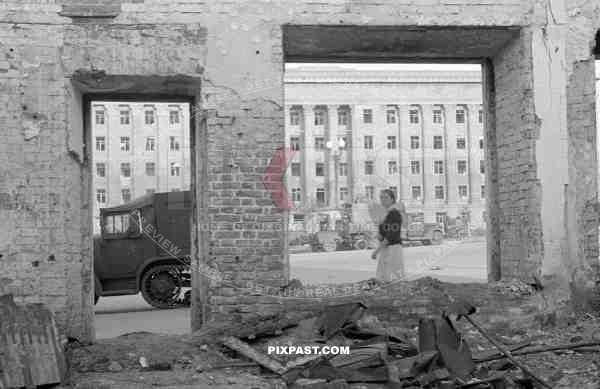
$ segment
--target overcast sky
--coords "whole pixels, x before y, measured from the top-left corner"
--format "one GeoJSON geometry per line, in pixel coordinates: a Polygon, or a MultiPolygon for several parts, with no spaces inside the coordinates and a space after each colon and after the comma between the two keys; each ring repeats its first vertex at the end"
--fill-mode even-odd
{"type": "Polygon", "coordinates": [[[294,69],[303,68],[308,69],[312,68],[325,69],[329,68],[336,69],[342,68],[352,70],[407,70],[448,71],[478,71],[482,68],[478,64],[472,65],[474,64],[346,64],[334,63],[330,64],[320,63],[287,63],[285,68],[290,70],[294,69]]]}

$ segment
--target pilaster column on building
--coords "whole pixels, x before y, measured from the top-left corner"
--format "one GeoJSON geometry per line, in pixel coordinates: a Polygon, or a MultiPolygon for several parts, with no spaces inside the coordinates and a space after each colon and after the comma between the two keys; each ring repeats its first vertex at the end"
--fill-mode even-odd
{"type": "Polygon", "coordinates": [[[301,113],[300,116],[300,139],[301,143],[300,148],[301,172],[302,184],[301,186],[302,198],[305,205],[309,204],[315,196],[315,189],[309,177],[311,177],[310,169],[313,168],[314,150],[311,150],[310,141],[311,135],[309,130],[314,119],[313,110],[314,106],[310,105],[302,105],[298,107],[301,113]]]}
{"type": "Polygon", "coordinates": [[[478,109],[474,109],[474,105],[464,105],[465,115],[465,146],[467,153],[466,163],[467,165],[467,201],[470,209],[472,204],[473,192],[473,176],[471,170],[471,157],[472,153],[471,146],[471,137],[473,120],[477,120],[478,109]]]}
{"type": "Polygon", "coordinates": [[[326,134],[325,140],[326,144],[325,154],[326,152],[326,163],[327,175],[329,206],[334,208],[338,208],[339,196],[339,182],[337,169],[339,165],[340,156],[339,153],[341,150],[337,149],[339,136],[338,131],[338,113],[339,105],[327,105],[326,134]],[[331,149],[327,147],[328,144],[332,146],[331,149]]]}

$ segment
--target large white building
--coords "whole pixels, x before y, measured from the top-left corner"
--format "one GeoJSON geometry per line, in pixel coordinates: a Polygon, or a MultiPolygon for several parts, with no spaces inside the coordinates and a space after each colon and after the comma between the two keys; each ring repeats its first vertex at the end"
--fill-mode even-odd
{"type": "Polygon", "coordinates": [[[343,208],[352,204],[354,222],[370,222],[366,209],[368,201],[377,200],[380,191],[386,187],[395,190],[411,215],[423,217],[426,222],[448,223],[449,219],[467,215],[473,220],[480,217],[485,210],[485,186],[482,96],[481,73],[476,71],[369,71],[327,70],[310,68],[286,71],[285,88],[287,146],[297,150],[288,170],[286,186],[298,209],[292,215],[292,222],[315,224],[315,216],[322,210],[343,208]]]}
{"type": "Polygon", "coordinates": [[[95,233],[99,232],[99,209],[122,204],[148,193],[189,190],[190,186],[190,136],[189,131],[190,111],[188,103],[97,102],[92,103],[92,128],[95,205],[94,210],[95,223],[94,228],[95,233]]]}

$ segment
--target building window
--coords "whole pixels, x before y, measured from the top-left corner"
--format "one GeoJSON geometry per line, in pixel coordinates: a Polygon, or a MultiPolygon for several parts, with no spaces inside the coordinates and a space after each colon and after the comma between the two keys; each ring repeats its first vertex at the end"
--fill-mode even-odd
{"type": "Polygon", "coordinates": [[[152,110],[146,110],[145,113],[145,123],[146,125],[150,125],[154,124],[154,111],[152,110]]]}
{"type": "Polygon", "coordinates": [[[292,149],[297,151],[300,150],[300,138],[298,137],[291,137],[290,140],[290,146],[292,149]]]}
{"type": "Polygon", "coordinates": [[[394,193],[394,197],[397,198],[398,198],[397,187],[395,186],[390,186],[388,189],[392,191],[394,193]]]}
{"type": "Polygon", "coordinates": [[[101,151],[101,152],[105,151],[106,147],[106,144],[105,137],[96,137],[96,151],[101,151]]]}
{"type": "Polygon", "coordinates": [[[338,125],[340,126],[344,126],[348,125],[348,111],[346,110],[339,110],[338,113],[338,125]]]}
{"type": "Polygon", "coordinates": [[[374,173],[374,162],[372,161],[365,161],[365,175],[373,175],[374,173]]]}
{"type": "Polygon", "coordinates": [[[480,109],[478,112],[478,121],[479,123],[483,123],[483,110],[480,109]]]}
{"type": "Polygon", "coordinates": [[[145,193],[148,195],[154,194],[155,193],[155,189],[146,189],[145,193]]]}
{"type": "Polygon", "coordinates": [[[417,109],[413,109],[409,111],[409,122],[412,124],[418,124],[419,122],[419,112],[417,109]]]}
{"type": "Polygon", "coordinates": [[[323,137],[315,137],[314,142],[314,146],[316,150],[323,150],[325,147],[325,141],[323,137]]]}
{"type": "Polygon", "coordinates": [[[440,124],[442,123],[442,111],[438,109],[434,110],[433,111],[433,123],[440,124]]]}
{"type": "Polygon", "coordinates": [[[387,124],[395,124],[396,122],[396,111],[394,110],[387,110],[386,114],[386,118],[387,124]]]}
{"type": "Polygon", "coordinates": [[[367,149],[373,149],[373,136],[364,136],[364,148],[367,149]]]}
{"type": "Polygon", "coordinates": [[[366,186],[365,189],[365,194],[367,199],[369,200],[373,200],[374,198],[374,187],[372,186],[366,186]]]}
{"type": "Polygon", "coordinates": [[[434,136],[433,139],[433,148],[436,149],[442,149],[443,147],[443,137],[441,136],[434,136]]]}
{"type": "Polygon", "coordinates": [[[175,124],[179,123],[179,111],[173,110],[172,110],[169,112],[169,116],[170,124],[175,124]]]}
{"type": "Polygon", "coordinates": [[[463,137],[458,137],[456,143],[456,148],[461,150],[466,148],[466,139],[463,137]]]}
{"type": "Polygon", "coordinates": [[[482,185],[481,188],[481,199],[485,199],[486,195],[485,189],[485,185],[482,185]]]}
{"type": "Polygon", "coordinates": [[[435,190],[434,197],[437,201],[438,200],[444,199],[444,187],[440,185],[436,186],[435,187],[434,192],[435,190]]]}
{"type": "Polygon", "coordinates": [[[146,162],[145,166],[145,170],[146,176],[155,176],[155,163],[153,162],[146,162]]]}
{"type": "Polygon", "coordinates": [[[484,142],[483,138],[480,138],[479,141],[479,147],[480,149],[484,149],[484,142]]]}
{"type": "Polygon", "coordinates": [[[96,198],[97,202],[102,204],[106,203],[106,190],[104,189],[97,189],[96,192],[96,198]]]}
{"type": "Polygon", "coordinates": [[[171,192],[179,192],[182,190],[179,188],[173,188],[172,187],[171,192]]]}
{"type": "Polygon", "coordinates": [[[146,151],[155,151],[155,138],[153,137],[147,137],[146,140],[146,151]]]}
{"type": "Polygon", "coordinates": [[[465,160],[458,160],[457,163],[457,174],[461,175],[465,175],[467,171],[467,161],[465,160]]]}
{"type": "Polygon", "coordinates": [[[305,221],[305,215],[301,214],[294,214],[293,217],[293,222],[296,223],[300,223],[305,221]]]}
{"type": "Polygon", "coordinates": [[[465,113],[464,109],[457,109],[456,112],[456,123],[459,124],[464,124],[465,122],[465,113]]]}
{"type": "Polygon", "coordinates": [[[419,149],[420,147],[420,141],[419,136],[412,136],[410,137],[411,149],[419,149]]]}
{"type": "Polygon", "coordinates": [[[372,109],[364,109],[363,112],[363,123],[368,124],[372,123],[372,109]]]}
{"type": "Polygon", "coordinates": [[[397,145],[396,144],[396,136],[388,136],[387,139],[387,148],[395,150],[397,145]]]}
{"type": "Polygon", "coordinates": [[[96,173],[98,177],[105,177],[106,173],[106,165],[103,163],[97,163],[96,166],[96,173]]]}
{"type": "Polygon", "coordinates": [[[315,126],[319,126],[324,125],[324,121],[325,113],[323,110],[315,110],[314,113],[314,124],[315,126]]]}
{"type": "Polygon", "coordinates": [[[434,162],[434,174],[436,175],[440,175],[444,174],[444,168],[443,161],[441,160],[437,160],[435,161],[434,162]]]}
{"type": "Polygon", "coordinates": [[[397,162],[395,161],[388,161],[388,174],[391,175],[397,174],[398,172],[397,162]]]}
{"type": "Polygon", "coordinates": [[[170,166],[171,176],[180,176],[181,167],[176,163],[171,163],[170,166]]]}
{"type": "Polygon", "coordinates": [[[171,136],[170,139],[170,151],[179,151],[180,147],[179,141],[178,141],[177,137],[171,136]]]}
{"type": "Polygon", "coordinates": [[[480,160],[480,172],[481,174],[485,174],[485,167],[484,160],[480,160]]]}
{"type": "Polygon", "coordinates": [[[347,187],[341,187],[340,190],[340,201],[346,201],[348,198],[348,194],[349,192],[347,187]]]}
{"type": "Polygon", "coordinates": [[[120,164],[121,176],[126,177],[130,177],[131,175],[131,168],[130,163],[122,163],[120,164]]]}
{"type": "Polygon", "coordinates": [[[318,162],[317,164],[316,162],[316,166],[315,175],[318,176],[324,176],[325,166],[324,168],[324,163],[318,162]]]}
{"type": "Polygon", "coordinates": [[[296,110],[291,110],[290,113],[290,125],[295,125],[293,126],[299,125],[300,119],[300,113],[296,110]]]}
{"type": "Polygon", "coordinates": [[[420,161],[410,161],[411,170],[411,174],[414,175],[419,175],[421,174],[420,169],[420,161]]]}
{"type": "Polygon", "coordinates": [[[130,114],[129,110],[120,110],[120,124],[122,125],[126,125],[130,124],[130,114]]]}
{"type": "Polygon", "coordinates": [[[447,214],[444,212],[438,212],[440,213],[436,213],[436,223],[445,226],[446,224],[447,218],[447,214]]]}
{"type": "Polygon", "coordinates": [[[293,162],[291,165],[291,172],[292,176],[300,176],[301,174],[301,164],[297,162],[293,162]]]}
{"type": "Polygon", "coordinates": [[[422,194],[421,190],[421,186],[412,186],[411,191],[413,200],[421,200],[422,194]]]}
{"type": "Polygon", "coordinates": [[[299,188],[292,188],[292,200],[297,202],[300,201],[301,201],[301,189],[299,188]]]}
{"type": "Polygon", "coordinates": [[[105,123],[105,112],[102,110],[96,110],[95,113],[95,123],[98,125],[104,125],[105,123]]]}
{"type": "Polygon", "coordinates": [[[120,150],[124,152],[129,152],[130,150],[130,138],[128,137],[120,137],[120,150]]]}
{"type": "Polygon", "coordinates": [[[324,205],[325,203],[325,189],[323,188],[317,188],[316,191],[316,198],[318,205],[324,205]]]}
{"type": "Polygon", "coordinates": [[[465,199],[469,196],[468,195],[467,185],[459,185],[458,188],[458,194],[459,198],[464,199],[465,199]]]}
{"type": "Polygon", "coordinates": [[[122,189],[121,192],[122,201],[126,203],[130,201],[131,201],[131,194],[130,189],[124,188],[126,189],[122,189]]]}
{"type": "Polygon", "coordinates": [[[348,163],[340,163],[339,166],[339,176],[343,177],[348,175],[348,163]]]}
{"type": "Polygon", "coordinates": [[[341,139],[342,140],[344,145],[342,145],[344,146],[340,148],[343,150],[347,150],[348,148],[348,143],[347,138],[348,137],[345,136],[341,137],[341,139]]]}

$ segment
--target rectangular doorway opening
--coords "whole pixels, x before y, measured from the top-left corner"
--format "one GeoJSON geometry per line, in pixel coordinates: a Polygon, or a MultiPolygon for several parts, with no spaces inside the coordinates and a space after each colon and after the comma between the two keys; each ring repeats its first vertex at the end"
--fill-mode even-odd
{"type": "Polygon", "coordinates": [[[296,207],[289,215],[288,242],[291,279],[298,279],[309,289],[328,285],[354,284],[382,277],[388,282],[415,279],[428,276],[451,282],[487,282],[485,146],[482,65],[470,63],[376,63],[344,61],[311,63],[307,60],[298,63],[287,62],[285,66],[285,146],[296,151],[285,175],[286,188],[296,207]],[[403,213],[404,225],[401,233],[404,268],[385,268],[378,273],[378,261],[371,258],[379,244],[378,233],[387,213],[380,200],[382,191],[392,194],[403,213]]]}
{"type": "Polygon", "coordinates": [[[143,97],[99,96],[92,95],[85,98],[86,110],[85,120],[87,145],[92,177],[94,285],[96,338],[111,338],[127,333],[142,331],[161,333],[188,333],[190,328],[191,273],[188,266],[191,253],[191,231],[193,196],[191,190],[194,175],[192,162],[193,136],[193,100],[185,98],[171,98],[151,99],[143,97]]]}

